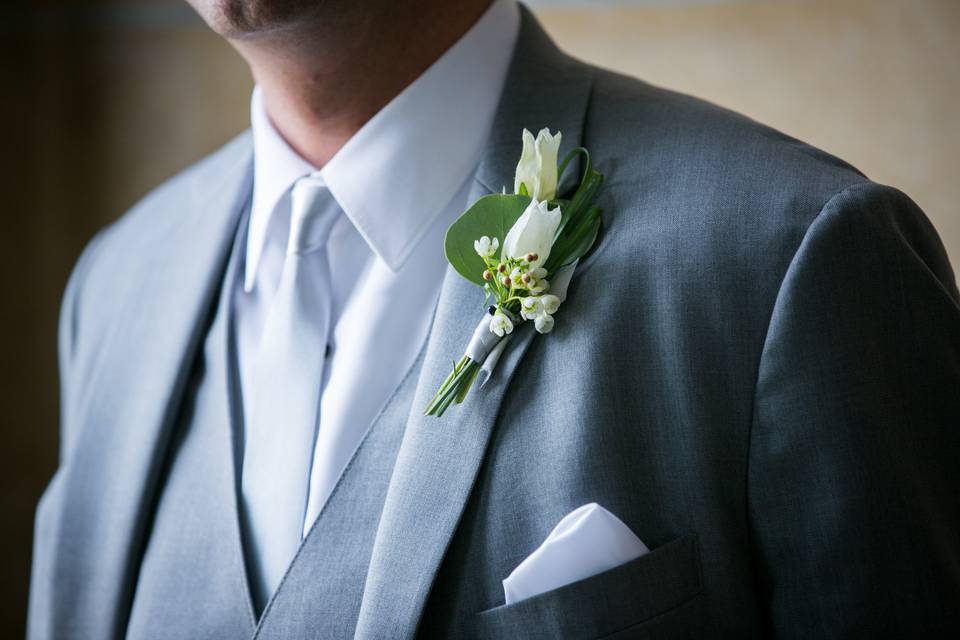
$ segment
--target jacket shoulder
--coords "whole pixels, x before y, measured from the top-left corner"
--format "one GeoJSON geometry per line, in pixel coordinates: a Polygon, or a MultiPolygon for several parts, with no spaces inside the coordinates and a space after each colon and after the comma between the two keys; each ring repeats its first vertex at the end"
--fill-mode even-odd
{"type": "Polygon", "coordinates": [[[206,193],[215,191],[225,175],[250,159],[252,148],[249,132],[243,132],[216,151],[167,180],[146,195],[115,221],[99,231],[84,249],[69,278],[61,306],[60,323],[60,344],[61,370],[68,366],[81,328],[85,333],[109,326],[109,319],[115,316],[119,306],[126,297],[122,283],[135,287],[139,275],[163,253],[195,216],[203,215],[203,200],[206,193]]]}
{"type": "MultiPolygon", "coordinates": [[[[900,191],[874,183],[844,160],[754,120],[702,100],[596,68],[583,139],[597,168],[606,178],[601,196],[604,225],[595,261],[598,271],[620,274],[615,283],[626,292],[634,292],[640,282],[654,283],[658,310],[676,313],[676,323],[717,328],[712,342],[718,344],[734,335],[751,336],[751,347],[758,355],[774,304],[789,267],[811,229],[828,205],[847,223],[843,232],[859,238],[884,229],[912,234],[945,283],[952,281],[938,237],[921,210],[900,191]]],[[[849,250],[867,251],[866,244],[847,243],[849,250]]],[[[629,314],[633,310],[625,308],[615,312],[629,314]]],[[[840,233],[834,224],[829,231],[840,233]]]]}
{"type": "Polygon", "coordinates": [[[162,241],[174,231],[190,221],[191,217],[203,214],[202,207],[196,206],[204,200],[205,192],[216,190],[223,176],[241,164],[249,161],[253,149],[249,132],[245,131],[214,152],[164,182],[149,192],[113,223],[103,228],[86,247],[71,277],[72,286],[94,289],[97,280],[110,277],[116,270],[134,268],[142,261],[145,254],[162,250],[162,241]]]}
{"type": "Polygon", "coordinates": [[[137,257],[146,246],[156,246],[156,239],[165,235],[168,230],[183,224],[192,216],[204,213],[194,205],[203,201],[206,191],[215,191],[224,176],[241,164],[249,161],[252,155],[252,143],[249,131],[244,131],[217,150],[165,181],[145,195],[119,218],[100,232],[103,237],[97,250],[106,261],[137,257]]]}
{"type": "Polygon", "coordinates": [[[870,182],[866,176],[844,160],[745,116],[702,100],[605,70],[593,68],[594,82],[585,124],[584,143],[591,151],[596,166],[606,177],[603,191],[605,218],[617,232],[616,250],[610,257],[624,261],[648,251],[666,251],[649,258],[670,265],[685,255],[698,257],[684,262],[694,270],[708,268],[721,274],[751,278],[759,269],[776,281],[812,223],[829,200],[851,186],[870,182]]]}
{"type": "Polygon", "coordinates": [[[867,178],[858,169],[838,157],[748,117],[700,98],[652,85],[635,78],[594,67],[594,83],[588,118],[588,131],[600,145],[638,150],[635,158],[645,157],[674,161],[672,170],[695,171],[703,175],[720,175],[738,186],[781,188],[791,184],[798,188],[815,189],[824,197],[867,178]]]}

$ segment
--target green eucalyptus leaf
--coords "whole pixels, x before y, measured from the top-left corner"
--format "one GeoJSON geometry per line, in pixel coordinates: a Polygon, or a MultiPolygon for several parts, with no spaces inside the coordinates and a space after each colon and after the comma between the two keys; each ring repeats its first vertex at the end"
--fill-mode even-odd
{"type": "Polygon", "coordinates": [[[478,256],[474,248],[474,242],[483,236],[498,239],[500,248],[495,257],[499,257],[507,233],[529,204],[531,198],[520,195],[491,194],[480,198],[451,225],[446,232],[444,248],[447,259],[460,275],[479,286],[483,286],[482,273],[486,267],[482,258],[478,256]]]}

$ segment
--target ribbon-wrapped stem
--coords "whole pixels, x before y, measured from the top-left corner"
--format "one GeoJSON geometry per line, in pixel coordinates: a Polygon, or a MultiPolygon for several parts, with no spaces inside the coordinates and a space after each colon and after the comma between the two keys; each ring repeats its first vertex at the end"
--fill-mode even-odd
{"type": "Polygon", "coordinates": [[[471,339],[461,359],[455,363],[452,371],[447,377],[425,410],[424,415],[440,416],[452,403],[461,404],[483,368],[484,363],[497,346],[504,338],[496,335],[490,331],[490,316],[495,308],[492,308],[482,319],[475,329],[471,339]]]}

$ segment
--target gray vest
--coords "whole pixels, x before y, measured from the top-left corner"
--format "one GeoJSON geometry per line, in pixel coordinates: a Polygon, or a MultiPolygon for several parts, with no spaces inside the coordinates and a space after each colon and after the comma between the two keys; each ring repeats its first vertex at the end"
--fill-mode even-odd
{"type": "Polygon", "coordinates": [[[249,594],[239,516],[238,491],[241,416],[230,311],[233,287],[242,264],[245,225],[242,220],[219,298],[183,397],[177,427],[167,456],[132,601],[127,638],[245,638],[352,637],[355,628],[374,538],[422,361],[422,353],[364,437],[292,563],[276,594],[267,604],[258,624],[249,594]]]}

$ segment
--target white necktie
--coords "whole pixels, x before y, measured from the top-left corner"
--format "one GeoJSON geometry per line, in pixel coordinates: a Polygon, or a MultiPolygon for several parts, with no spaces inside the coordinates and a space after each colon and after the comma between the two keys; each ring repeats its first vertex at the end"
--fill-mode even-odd
{"type": "Polygon", "coordinates": [[[331,312],[330,276],[326,245],[331,228],[341,210],[318,174],[297,180],[293,188],[289,239],[279,287],[268,313],[255,363],[250,415],[245,422],[245,441],[241,484],[246,517],[251,580],[257,607],[262,608],[279,584],[301,541],[315,434],[317,426],[331,312]]]}

